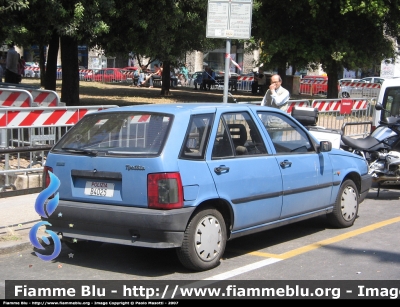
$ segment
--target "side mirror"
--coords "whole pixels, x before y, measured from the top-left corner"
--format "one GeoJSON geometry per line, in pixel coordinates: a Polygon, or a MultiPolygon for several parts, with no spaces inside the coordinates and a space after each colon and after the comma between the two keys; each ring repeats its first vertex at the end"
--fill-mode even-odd
{"type": "Polygon", "coordinates": [[[320,144],[319,149],[320,147],[320,152],[328,152],[332,150],[332,143],[329,141],[321,141],[320,144]]]}
{"type": "Polygon", "coordinates": [[[384,109],[382,105],[383,104],[377,103],[376,102],[375,109],[381,111],[379,110],[384,110],[384,109]]]}

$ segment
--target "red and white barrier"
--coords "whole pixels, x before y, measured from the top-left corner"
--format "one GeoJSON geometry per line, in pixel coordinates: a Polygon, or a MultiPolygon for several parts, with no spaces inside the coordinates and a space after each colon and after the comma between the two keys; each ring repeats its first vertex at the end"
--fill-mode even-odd
{"type": "Polygon", "coordinates": [[[25,128],[32,127],[67,126],[74,126],[84,115],[105,109],[119,106],[113,105],[108,106],[93,106],[71,107],[60,107],[50,108],[46,107],[26,108],[0,108],[0,128],[25,128]]]}
{"type": "Polygon", "coordinates": [[[381,84],[377,83],[373,83],[357,82],[342,82],[341,84],[342,88],[344,86],[360,88],[370,88],[379,89],[381,88],[381,84]]]}
{"type": "Polygon", "coordinates": [[[53,107],[60,106],[61,102],[57,92],[48,90],[33,89],[27,88],[26,89],[22,88],[19,89],[15,88],[4,88],[0,87],[0,107],[32,107],[39,106],[46,107],[44,106],[53,107]]]}
{"type": "Polygon", "coordinates": [[[374,98],[379,96],[379,93],[381,88],[381,84],[380,83],[376,83],[354,82],[342,82],[339,91],[339,97],[347,97],[350,96],[350,98],[374,98]],[[342,93],[346,93],[346,96],[343,95],[345,94],[342,93]]]}
{"type": "Polygon", "coordinates": [[[25,71],[29,70],[30,71],[40,71],[40,68],[38,67],[25,66],[25,71]]]}
{"type": "MultiPolygon", "coordinates": [[[[312,101],[312,107],[314,108],[318,108],[319,112],[323,113],[324,112],[340,112],[341,109],[342,99],[318,99],[312,101]]],[[[352,111],[356,111],[365,110],[368,108],[369,103],[367,100],[363,99],[345,99],[346,102],[350,101],[352,104],[352,111]]]]}
{"type": "Polygon", "coordinates": [[[38,107],[39,106],[45,107],[43,106],[53,107],[60,106],[60,99],[57,93],[58,92],[47,90],[29,90],[27,91],[31,92],[33,99],[34,103],[37,103],[38,107]]]}
{"type": "Polygon", "coordinates": [[[306,107],[310,106],[310,101],[308,100],[289,100],[288,103],[288,108],[286,112],[290,114],[295,106],[300,107],[306,107]]]}
{"type": "Polygon", "coordinates": [[[299,94],[313,95],[317,95],[326,94],[328,89],[328,81],[326,80],[318,80],[303,78],[300,82],[299,94]]]}
{"type": "Polygon", "coordinates": [[[237,81],[254,81],[254,77],[250,76],[238,76],[237,81]]]}
{"type": "Polygon", "coordinates": [[[12,89],[0,88],[0,107],[32,107],[33,105],[33,99],[32,95],[29,91],[21,89],[12,89]]]}

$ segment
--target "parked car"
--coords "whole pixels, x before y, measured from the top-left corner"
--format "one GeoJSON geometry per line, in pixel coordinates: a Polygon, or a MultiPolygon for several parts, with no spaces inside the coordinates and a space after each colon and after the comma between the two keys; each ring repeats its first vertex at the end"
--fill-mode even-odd
{"type": "MultiPolygon", "coordinates": [[[[229,75],[229,90],[232,91],[237,91],[237,85],[239,74],[232,72],[230,72],[229,75]]],[[[215,86],[220,89],[223,89],[224,85],[225,72],[223,71],[216,71],[215,76],[216,83],[215,86]]]]}
{"type": "Polygon", "coordinates": [[[354,89],[354,87],[347,84],[352,83],[363,82],[358,79],[348,78],[338,79],[339,93],[339,97],[346,98],[350,98],[352,90],[354,89]]]}
{"type": "Polygon", "coordinates": [[[379,92],[379,88],[366,88],[364,83],[373,83],[382,85],[383,81],[387,80],[387,78],[375,77],[367,77],[360,79],[343,79],[339,80],[339,98],[354,98],[369,97],[374,98],[379,92]]]}
{"type": "Polygon", "coordinates": [[[323,215],[335,228],[351,227],[356,219],[359,206],[366,196],[371,185],[371,179],[365,159],[352,153],[332,148],[331,141],[318,141],[293,117],[278,109],[248,104],[216,103],[173,103],[169,104],[152,104],[111,108],[86,115],[69,130],[47,155],[43,180],[48,186],[50,195],[51,182],[57,178],[61,183],[58,188],[56,209],[44,220],[49,222],[47,228],[55,232],[68,247],[74,250],[91,250],[105,243],[111,243],[150,248],[174,248],[182,265],[192,270],[201,271],[213,268],[219,264],[228,240],[323,215]]]}
{"type": "Polygon", "coordinates": [[[136,71],[137,69],[137,67],[128,66],[130,67],[125,67],[121,69],[123,70],[127,70],[136,71]]]}
{"type": "Polygon", "coordinates": [[[303,94],[314,95],[316,94],[325,95],[327,94],[328,86],[328,77],[326,76],[319,76],[307,75],[302,78],[300,82],[300,93],[303,94]]]}
{"type": "Polygon", "coordinates": [[[127,82],[127,78],[126,74],[123,73],[122,68],[105,68],[99,70],[92,74],[88,74],[86,77],[87,82],[88,81],[94,81],[107,83],[114,82],[127,82]]]}
{"type": "Polygon", "coordinates": [[[375,77],[367,77],[360,79],[360,82],[373,83],[377,83],[382,84],[384,80],[386,80],[389,78],[375,77]]]}
{"type": "Polygon", "coordinates": [[[25,65],[25,77],[32,78],[40,78],[40,69],[35,62],[26,62],[25,65]]]}

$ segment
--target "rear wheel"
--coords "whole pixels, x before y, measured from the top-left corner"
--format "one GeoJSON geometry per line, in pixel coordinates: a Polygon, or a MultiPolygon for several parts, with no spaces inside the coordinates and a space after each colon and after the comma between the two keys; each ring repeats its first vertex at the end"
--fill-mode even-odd
{"type": "Polygon", "coordinates": [[[99,248],[100,248],[103,243],[102,242],[94,241],[79,241],[75,242],[67,240],[63,240],[63,242],[69,248],[75,251],[83,251],[81,252],[93,251],[99,248]]]}
{"type": "Polygon", "coordinates": [[[327,217],[329,221],[334,227],[343,228],[349,227],[353,225],[355,220],[357,216],[359,205],[359,194],[356,186],[352,180],[345,180],[341,186],[333,209],[333,212],[328,214],[327,217]]]}
{"type": "Polygon", "coordinates": [[[181,247],[177,249],[177,254],[180,261],[186,268],[197,271],[202,271],[211,269],[219,265],[220,261],[225,249],[227,237],[225,223],[223,217],[219,211],[213,208],[206,208],[196,213],[189,223],[185,231],[183,243],[181,247]]]}
{"type": "Polygon", "coordinates": [[[342,98],[350,98],[350,94],[347,92],[342,92],[342,98]]]}

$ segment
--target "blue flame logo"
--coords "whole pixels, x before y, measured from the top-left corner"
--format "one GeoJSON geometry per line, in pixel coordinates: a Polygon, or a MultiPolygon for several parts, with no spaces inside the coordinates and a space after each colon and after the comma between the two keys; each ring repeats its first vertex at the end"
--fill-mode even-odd
{"type": "MultiPolygon", "coordinates": [[[[38,196],[35,203],[35,211],[41,216],[47,218],[53,213],[58,205],[59,199],[59,195],[58,191],[55,195],[54,193],[57,191],[60,185],[60,181],[57,176],[50,172],[49,173],[50,179],[50,183],[48,187],[41,192],[38,196]],[[54,194],[54,197],[47,202],[46,208],[45,209],[46,200],[54,194]]],[[[44,231],[50,235],[54,243],[54,252],[50,255],[43,255],[37,252],[34,253],[41,259],[45,261],[50,261],[56,258],[60,254],[61,250],[61,242],[59,238],[56,233],[50,230],[44,231]]],[[[51,224],[45,221],[41,221],[33,226],[29,233],[29,238],[33,246],[39,249],[43,250],[45,249],[38,240],[37,235],[38,230],[40,226],[46,225],[51,226],[51,224]]],[[[42,240],[46,245],[50,245],[50,242],[46,236],[42,236],[42,240]]]]}

